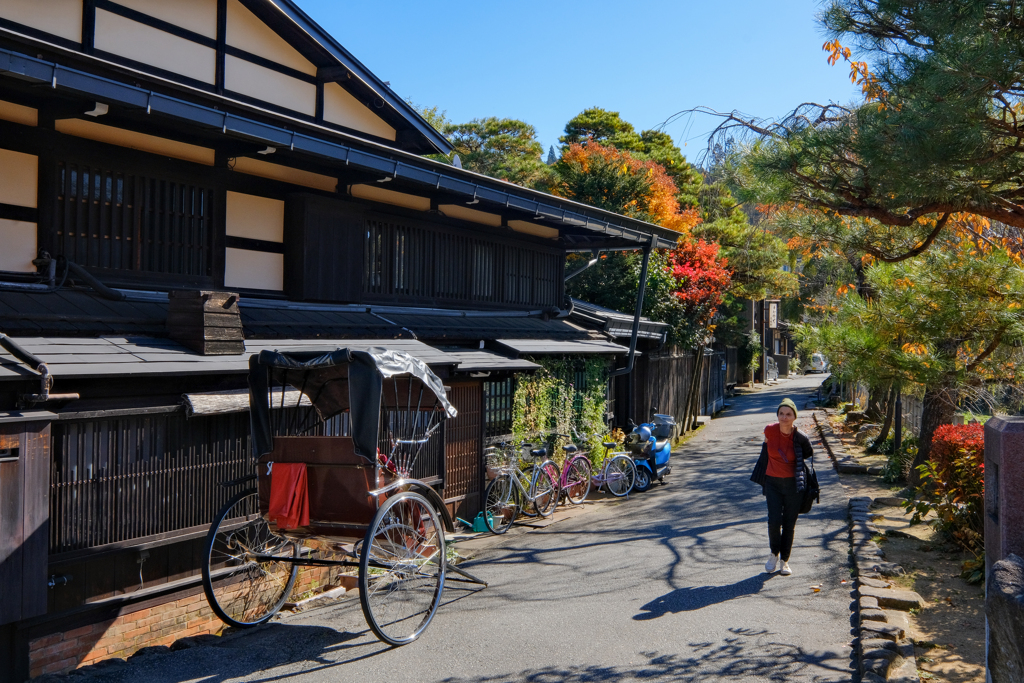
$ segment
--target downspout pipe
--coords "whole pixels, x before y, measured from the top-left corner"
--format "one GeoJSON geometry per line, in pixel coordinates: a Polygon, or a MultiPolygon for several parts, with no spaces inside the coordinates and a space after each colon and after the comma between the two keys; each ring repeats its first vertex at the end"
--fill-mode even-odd
{"type": "Polygon", "coordinates": [[[13,356],[40,374],[41,386],[41,394],[27,394],[22,396],[23,400],[30,403],[39,403],[54,400],[76,400],[80,397],[78,393],[60,394],[51,394],[50,389],[53,381],[46,363],[20,346],[11,338],[4,333],[0,333],[0,346],[6,350],[13,356]]]}
{"type": "Polygon", "coordinates": [[[652,236],[650,242],[643,247],[643,258],[634,317],[626,366],[610,372],[609,379],[630,374],[633,369],[642,309],[646,290],[650,256],[652,251],[655,238],[652,236]]]}

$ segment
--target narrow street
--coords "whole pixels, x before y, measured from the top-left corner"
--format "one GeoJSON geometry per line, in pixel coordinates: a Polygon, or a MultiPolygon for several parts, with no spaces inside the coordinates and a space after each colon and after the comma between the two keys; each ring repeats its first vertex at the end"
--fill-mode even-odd
{"type": "MultiPolygon", "coordinates": [[[[443,604],[426,634],[412,645],[392,650],[379,643],[365,625],[357,600],[293,616],[219,644],[142,657],[94,673],[104,679],[156,683],[243,681],[387,681],[391,683],[437,681],[460,683],[491,681],[850,681],[853,675],[850,641],[851,584],[847,558],[846,497],[825,455],[816,448],[822,503],[799,521],[790,577],[765,575],[763,565],[768,553],[765,505],[759,489],[747,480],[759,451],[762,430],[782,397],[791,396],[801,409],[820,382],[821,375],[787,381],[756,394],[730,399],[730,407],[673,456],[673,474],[650,491],[536,531],[507,536],[466,566],[491,584],[481,591],[463,589],[467,584],[449,583],[443,604]]],[[[812,422],[809,411],[802,411],[797,426],[809,433],[812,422]]]]}

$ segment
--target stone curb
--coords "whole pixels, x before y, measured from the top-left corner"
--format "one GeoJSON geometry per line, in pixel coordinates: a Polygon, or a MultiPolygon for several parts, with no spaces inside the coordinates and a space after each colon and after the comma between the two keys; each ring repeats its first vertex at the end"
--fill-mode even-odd
{"type": "MultiPolygon", "coordinates": [[[[894,590],[885,578],[905,574],[905,570],[897,564],[885,561],[885,551],[872,539],[881,534],[870,508],[875,501],[867,497],[849,498],[849,531],[850,553],[856,579],[855,587],[857,599],[853,607],[857,632],[855,643],[858,655],[862,683],[920,683],[913,641],[907,637],[909,621],[904,610],[923,607],[924,599],[913,591],[894,590]]],[[[821,440],[839,473],[874,474],[870,468],[859,464],[845,452],[826,419],[819,418],[819,408],[813,414],[821,440]]],[[[879,504],[885,504],[886,500],[878,499],[879,504]]]]}

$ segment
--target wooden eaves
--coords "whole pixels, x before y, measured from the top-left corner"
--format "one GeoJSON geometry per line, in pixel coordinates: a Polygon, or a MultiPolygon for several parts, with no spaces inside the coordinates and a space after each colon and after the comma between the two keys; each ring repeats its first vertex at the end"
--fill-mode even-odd
{"type": "MultiPolygon", "coordinates": [[[[267,146],[275,149],[275,160],[300,166],[312,164],[321,169],[332,169],[341,176],[358,175],[365,182],[387,182],[387,189],[399,189],[444,201],[462,202],[477,209],[557,228],[566,251],[639,248],[652,242],[655,248],[673,248],[680,234],[666,228],[450,166],[379,143],[278,114],[244,106],[235,101],[140,72],[133,73],[132,84],[9,49],[0,49],[0,74],[20,81],[38,96],[47,92],[77,99],[88,109],[97,101],[108,105],[113,116],[142,126],[155,124],[174,129],[178,135],[230,150],[232,155],[250,155],[267,146]],[[155,89],[176,90],[175,97],[155,89]]],[[[104,62],[49,43],[46,50],[66,54],[73,59],[104,62]]],[[[126,67],[110,64],[109,68],[124,73],[126,67]]]]}

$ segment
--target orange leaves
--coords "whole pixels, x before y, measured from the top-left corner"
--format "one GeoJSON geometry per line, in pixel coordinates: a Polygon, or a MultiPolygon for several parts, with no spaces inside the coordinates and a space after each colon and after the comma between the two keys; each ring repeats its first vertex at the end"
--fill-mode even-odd
{"type": "Polygon", "coordinates": [[[852,284],[841,285],[837,290],[837,295],[841,296],[845,296],[846,293],[852,291],[856,291],[856,285],[851,283],[852,284]]]}
{"type": "Polygon", "coordinates": [[[842,46],[838,39],[833,41],[824,43],[822,47],[823,50],[830,53],[827,59],[830,66],[834,66],[838,61],[840,57],[848,61],[851,55],[851,51],[849,48],[842,46]]]}
{"type": "Polygon", "coordinates": [[[908,278],[899,278],[894,281],[894,285],[898,288],[905,289],[910,289],[915,287],[913,281],[908,278]]]}
{"type": "MultiPolygon", "coordinates": [[[[698,209],[681,209],[676,197],[679,191],[677,185],[661,165],[653,161],[637,159],[628,152],[587,140],[585,144],[574,143],[563,153],[562,163],[577,164],[584,173],[590,172],[598,159],[612,166],[619,175],[643,176],[650,186],[646,196],[637,196],[623,207],[640,209],[652,217],[652,221],[662,226],[685,234],[702,220],[698,209]]],[[[565,189],[556,185],[552,192],[557,195],[565,189]]]]}
{"type": "Polygon", "coordinates": [[[902,351],[909,354],[923,356],[928,354],[928,350],[923,344],[917,343],[906,343],[901,347],[902,351]]]}
{"type": "Polygon", "coordinates": [[[851,50],[843,46],[837,39],[823,44],[822,49],[828,53],[827,62],[833,67],[841,58],[845,61],[850,63],[850,79],[852,83],[859,85],[866,100],[870,101],[875,100],[882,101],[887,94],[876,77],[872,74],[866,62],[851,60],[851,50]]]}

